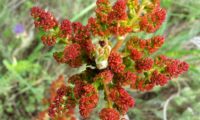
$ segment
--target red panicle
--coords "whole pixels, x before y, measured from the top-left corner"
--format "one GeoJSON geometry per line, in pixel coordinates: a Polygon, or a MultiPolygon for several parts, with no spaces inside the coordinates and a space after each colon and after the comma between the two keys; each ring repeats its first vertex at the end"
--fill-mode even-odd
{"type": "Polygon", "coordinates": [[[74,22],[73,24],[72,22],[73,32],[74,34],[72,39],[74,42],[81,43],[85,40],[89,40],[90,38],[90,34],[89,27],[88,26],[84,26],[80,23],[78,22],[74,22]]]}
{"type": "Polygon", "coordinates": [[[72,26],[71,22],[67,19],[65,20],[63,20],[60,27],[61,33],[60,32],[60,37],[62,37],[66,38],[71,37],[72,33],[72,26]]]}
{"type": "Polygon", "coordinates": [[[103,34],[102,30],[101,32],[101,27],[97,22],[96,18],[91,17],[90,19],[89,17],[88,24],[87,25],[91,32],[94,36],[98,35],[102,36],[103,34]]]}
{"type": "Polygon", "coordinates": [[[124,66],[123,61],[119,53],[115,52],[112,52],[109,57],[109,65],[112,71],[116,73],[120,73],[124,71],[125,65],[124,66]]]}
{"type": "Polygon", "coordinates": [[[151,37],[150,42],[151,44],[147,47],[149,52],[152,53],[157,51],[164,43],[164,37],[162,36],[156,36],[152,38],[151,37]]]}
{"type": "Polygon", "coordinates": [[[55,97],[56,97],[56,93],[57,89],[58,89],[65,84],[64,80],[64,76],[59,76],[56,80],[52,82],[49,90],[50,90],[50,97],[49,102],[52,102],[55,97]]]}
{"type": "Polygon", "coordinates": [[[56,36],[47,35],[43,35],[41,38],[42,41],[44,45],[49,46],[54,46],[56,43],[56,36]]]}
{"type": "Polygon", "coordinates": [[[108,17],[109,21],[109,23],[112,23],[113,20],[123,20],[127,19],[126,6],[126,0],[119,0],[114,4],[113,8],[112,6],[113,11],[109,13],[108,17]]]}
{"type": "Polygon", "coordinates": [[[104,108],[100,111],[99,116],[101,120],[120,120],[120,114],[127,114],[128,109],[134,107],[135,101],[123,87],[129,86],[140,91],[150,91],[155,85],[164,86],[171,79],[178,76],[188,70],[189,66],[186,62],[182,62],[178,60],[168,58],[162,55],[155,57],[155,59],[150,55],[158,50],[163,44],[165,40],[163,36],[154,36],[151,38],[146,39],[132,36],[133,29],[136,36],[140,32],[154,33],[160,28],[166,17],[166,10],[161,8],[160,4],[160,0],[149,0],[148,4],[144,4],[139,0],[116,0],[116,2],[112,4],[109,0],[97,0],[95,12],[96,12],[96,17],[90,17],[86,26],[79,22],[72,22],[66,19],[59,23],[52,14],[38,7],[33,7],[31,10],[31,14],[34,19],[35,26],[41,29],[44,33],[41,39],[44,45],[53,46],[57,43],[59,48],[65,47],[60,52],[56,52],[52,55],[58,63],[67,64],[73,68],[77,68],[84,64],[86,65],[86,69],[80,73],[70,77],[66,86],[64,82],[64,78],[60,77],[58,81],[52,83],[50,93],[51,97],[45,100],[51,104],[47,110],[51,119],[56,120],[76,119],[73,115],[76,104],[78,104],[79,112],[83,119],[89,118],[93,110],[97,106],[99,99],[98,91],[103,90],[105,95],[105,99],[107,102],[108,108],[104,108]],[[99,62],[106,65],[105,69],[99,69],[97,66],[99,62]],[[118,41],[113,47],[113,40],[118,38],[122,41],[118,41]],[[122,42],[126,42],[125,46],[122,42]]]}
{"type": "Polygon", "coordinates": [[[64,85],[60,87],[57,91],[57,95],[54,100],[51,104],[48,110],[49,114],[50,117],[53,118],[58,118],[62,116],[66,113],[67,113],[68,110],[71,110],[75,108],[75,100],[72,98],[71,97],[72,89],[71,88],[64,85]],[[64,98],[65,96],[66,98],[66,99],[64,98]]]}
{"type": "Polygon", "coordinates": [[[96,90],[92,85],[88,84],[84,86],[83,85],[83,90],[84,92],[81,96],[79,103],[79,107],[80,113],[83,118],[88,118],[90,115],[92,111],[96,106],[98,102],[98,98],[99,100],[98,95],[96,90]]]}
{"type": "Polygon", "coordinates": [[[142,58],[143,54],[139,51],[138,50],[133,48],[132,50],[131,48],[131,51],[130,55],[131,59],[135,61],[136,60],[138,60],[142,58]]]}
{"type": "Polygon", "coordinates": [[[166,67],[166,71],[170,76],[171,77],[176,77],[184,72],[185,72],[189,69],[189,65],[185,62],[182,62],[178,60],[169,60],[168,62],[167,60],[166,67]]]}
{"type": "Polygon", "coordinates": [[[78,57],[73,60],[70,60],[68,63],[69,66],[73,68],[77,68],[81,66],[82,66],[83,62],[82,64],[82,60],[81,57],[78,57]]]}
{"type": "Polygon", "coordinates": [[[112,89],[111,90],[110,94],[110,98],[116,105],[118,110],[123,114],[125,114],[128,110],[130,108],[134,106],[135,102],[133,98],[129,95],[127,91],[120,87],[116,87],[112,89]]]}
{"type": "Polygon", "coordinates": [[[59,63],[64,63],[65,62],[63,58],[63,52],[56,52],[52,54],[54,55],[53,56],[55,60],[59,63]]]}
{"type": "Polygon", "coordinates": [[[140,79],[138,82],[137,89],[141,91],[148,91],[152,90],[155,85],[156,84],[149,82],[147,84],[145,79],[140,79]]]}
{"type": "Polygon", "coordinates": [[[78,57],[80,56],[81,52],[81,48],[79,44],[73,43],[75,44],[73,44],[66,46],[66,47],[64,51],[64,60],[67,62],[71,61],[69,60],[74,60],[78,57]]]}
{"type": "Polygon", "coordinates": [[[166,75],[158,72],[159,71],[154,71],[151,76],[151,81],[157,85],[164,86],[166,83],[167,85],[167,83],[169,79],[166,75]]]}
{"type": "Polygon", "coordinates": [[[136,63],[135,67],[139,73],[140,72],[150,70],[153,66],[154,61],[150,58],[146,58],[141,60],[136,61],[136,63]]]}
{"type": "Polygon", "coordinates": [[[105,70],[99,73],[99,74],[95,76],[94,81],[101,80],[105,83],[107,84],[111,82],[113,78],[114,75],[113,74],[110,70],[105,70]]]}
{"type": "Polygon", "coordinates": [[[136,80],[136,75],[132,72],[128,71],[124,73],[123,76],[124,77],[122,81],[122,85],[130,85],[135,84],[136,80]]]}
{"type": "Polygon", "coordinates": [[[92,55],[95,51],[95,45],[91,42],[93,41],[89,39],[84,41],[83,41],[81,45],[81,46],[85,51],[85,53],[90,57],[88,58],[92,58],[92,55]]]}
{"type": "Polygon", "coordinates": [[[153,12],[142,17],[140,23],[140,28],[142,31],[146,31],[147,32],[152,33],[158,30],[164,21],[166,16],[166,10],[161,8],[157,8],[153,10],[153,12]]]}
{"type": "Polygon", "coordinates": [[[110,4],[109,0],[97,0],[96,4],[97,6],[96,10],[95,10],[97,18],[99,21],[100,22],[106,24],[104,23],[108,23],[107,22],[108,13],[111,11],[110,4]]]}
{"type": "Polygon", "coordinates": [[[57,20],[55,18],[51,13],[47,12],[44,10],[38,7],[33,7],[31,10],[31,17],[32,15],[35,19],[35,20],[34,22],[36,27],[40,27],[44,30],[46,31],[51,29],[57,26],[58,24],[57,20]]]}
{"type": "Polygon", "coordinates": [[[103,120],[120,120],[120,116],[119,112],[114,109],[110,108],[104,108],[100,111],[99,115],[100,119],[103,120]]]}

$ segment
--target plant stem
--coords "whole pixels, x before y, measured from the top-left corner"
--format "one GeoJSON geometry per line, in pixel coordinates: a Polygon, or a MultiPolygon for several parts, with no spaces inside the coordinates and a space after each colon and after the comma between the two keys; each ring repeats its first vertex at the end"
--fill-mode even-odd
{"type": "Polygon", "coordinates": [[[113,47],[112,51],[118,51],[118,49],[122,46],[123,42],[123,40],[118,40],[118,41],[114,47],[113,47]]]}
{"type": "Polygon", "coordinates": [[[103,82],[104,89],[107,101],[109,109],[110,108],[112,108],[112,103],[109,98],[109,91],[105,82],[103,82]]]}
{"type": "Polygon", "coordinates": [[[142,5],[137,13],[138,17],[140,17],[140,15],[141,15],[143,10],[145,6],[143,5],[142,5]]]}
{"type": "Polygon", "coordinates": [[[123,44],[124,40],[126,37],[126,35],[125,35],[121,37],[117,37],[117,42],[113,48],[112,47],[112,51],[118,51],[119,49],[123,44]]]}

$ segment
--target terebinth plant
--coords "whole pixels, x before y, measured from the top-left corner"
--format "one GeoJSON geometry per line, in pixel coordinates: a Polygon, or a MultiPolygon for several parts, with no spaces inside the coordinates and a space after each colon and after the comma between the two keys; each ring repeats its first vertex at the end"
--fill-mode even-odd
{"type": "Polygon", "coordinates": [[[92,111],[98,104],[100,91],[103,91],[106,103],[103,108],[99,113],[99,118],[102,120],[121,120],[120,116],[125,115],[129,109],[134,107],[135,102],[134,100],[125,89],[131,88],[132,90],[145,91],[153,90],[154,86],[164,86],[170,80],[177,77],[188,70],[189,66],[186,62],[182,62],[178,60],[169,58],[164,55],[153,54],[163,45],[165,38],[161,35],[151,34],[157,31],[165,20],[166,16],[166,10],[160,7],[160,0],[116,0],[113,4],[108,0],[97,0],[95,12],[96,16],[88,19],[87,25],[84,25],[79,22],[72,22],[66,18],[59,23],[54,16],[49,12],[44,10],[39,7],[33,7],[31,10],[31,15],[34,19],[35,27],[42,31],[44,33],[41,39],[44,45],[49,46],[55,46],[60,49],[52,55],[59,64],[66,64],[74,68],[78,68],[85,64],[87,67],[82,73],[71,76],[66,83],[59,88],[49,107],[48,112],[51,119],[56,120],[65,118],[74,119],[70,115],[78,104],[80,114],[83,119],[90,117],[92,111]],[[141,33],[151,35],[151,38],[146,39],[141,36],[141,33]]]}

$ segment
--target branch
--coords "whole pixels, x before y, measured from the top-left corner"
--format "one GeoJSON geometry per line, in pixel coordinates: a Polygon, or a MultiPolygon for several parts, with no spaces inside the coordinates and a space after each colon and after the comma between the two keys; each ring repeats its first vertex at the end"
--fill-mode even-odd
{"type": "Polygon", "coordinates": [[[163,120],[167,120],[167,109],[170,102],[172,100],[176,97],[180,95],[181,88],[179,83],[177,81],[178,89],[177,93],[174,94],[168,98],[164,105],[163,112],[163,120]]]}
{"type": "Polygon", "coordinates": [[[112,47],[112,51],[118,51],[119,49],[123,44],[124,40],[126,37],[126,35],[122,37],[117,37],[117,42],[113,48],[112,47]]]}
{"type": "Polygon", "coordinates": [[[108,103],[108,107],[111,108],[112,108],[112,101],[110,101],[109,96],[109,91],[105,82],[103,82],[104,89],[106,97],[108,103]]]}

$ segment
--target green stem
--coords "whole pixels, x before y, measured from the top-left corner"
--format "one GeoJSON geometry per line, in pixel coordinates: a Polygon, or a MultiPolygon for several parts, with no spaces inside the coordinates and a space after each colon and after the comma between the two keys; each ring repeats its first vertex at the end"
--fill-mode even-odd
{"type": "Polygon", "coordinates": [[[112,108],[112,102],[109,98],[109,91],[107,86],[106,83],[103,82],[104,89],[107,101],[109,109],[110,108],[112,108]]]}

